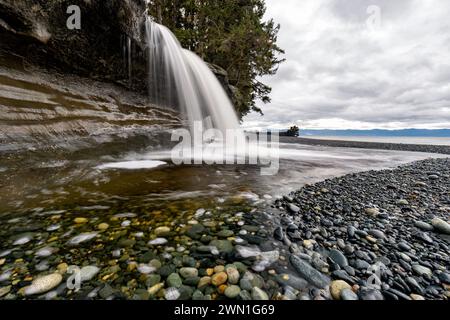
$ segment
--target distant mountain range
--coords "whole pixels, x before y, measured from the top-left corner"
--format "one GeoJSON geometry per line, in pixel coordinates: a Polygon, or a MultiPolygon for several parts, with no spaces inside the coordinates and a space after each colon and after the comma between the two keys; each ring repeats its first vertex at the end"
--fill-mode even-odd
{"type": "Polygon", "coordinates": [[[376,129],[372,130],[304,130],[300,129],[300,136],[358,136],[381,137],[450,137],[450,129],[437,129],[433,130],[421,129],[413,129],[391,130],[376,129]]]}

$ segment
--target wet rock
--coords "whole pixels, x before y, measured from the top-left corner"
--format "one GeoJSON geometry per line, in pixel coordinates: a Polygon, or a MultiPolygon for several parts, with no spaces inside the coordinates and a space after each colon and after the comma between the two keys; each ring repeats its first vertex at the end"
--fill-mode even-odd
{"type": "Polygon", "coordinates": [[[377,216],[380,213],[378,208],[366,208],[365,211],[366,214],[373,217],[377,216]]]}
{"type": "Polygon", "coordinates": [[[48,257],[57,252],[58,250],[57,248],[53,247],[45,247],[40,249],[34,254],[38,257],[48,257]]]}
{"type": "Polygon", "coordinates": [[[234,299],[239,296],[239,295],[241,291],[240,287],[236,285],[232,285],[228,287],[227,288],[224,293],[226,297],[231,298],[229,299],[234,299]]]}
{"type": "Polygon", "coordinates": [[[226,270],[227,275],[228,279],[228,282],[231,284],[237,284],[239,281],[240,275],[238,271],[235,267],[227,267],[226,270]]]}
{"type": "Polygon", "coordinates": [[[149,246],[156,246],[163,245],[168,243],[168,240],[164,238],[155,238],[157,239],[150,240],[148,243],[149,246]]]}
{"type": "Polygon", "coordinates": [[[209,245],[216,248],[221,253],[229,253],[233,251],[233,244],[228,240],[212,240],[209,245]]]}
{"type": "Polygon", "coordinates": [[[137,268],[138,271],[142,274],[147,274],[145,275],[155,272],[157,269],[155,267],[145,264],[140,264],[137,268]]]}
{"type": "Polygon", "coordinates": [[[166,300],[172,301],[177,300],[181,297],[181,293],[180,292],[177,288],[172,287],[165,290],[165,294],[164,296],[166,300]]]}
{"type": "Polygon", "coordinates": [[[35,295],[44,293],[51,290],[56,287],[61,283],[63,278],[62,278],[61,274],[57,273],[56,273],[45,276],[39,277],[32,281],[32,284],[22,289],[25,296],[35,295]]]}
{"type": "Polygon", "coordinates": [[[279,241],[283,241],[284,239],[284,233],[282,228],[280,227],[279,227],[275,229],[274,234],[274,238],[279,241]]]}
{"type": "Polygon", "coordinates": [[[173,273],[169,275],[166,281],[166,282],[169,287],[180,288],[182,285],[182,280],[178,273],[173,273]]]}
{"type": "Polygon", "coordinates": [[[145,281],[146,286],[150,288],[161,282],[161,276],[158,274],[152,274],[148,276],[146,282],[145,281]]]}
{"type": "Polygon", "coordinates": [[[338,250],[332,249],[329,253],[329,257],[342,268],[343,268],[346,266],[348,266],[348,261],[344,254],[338,250]]]}
{"type": "Polygon", "coordinates": [[[198,275],[198,271],[196,268],[184,267],[182,268],[180,268],[179,273],[182,277],[186,279],[187,278],[197,277],[198,275]]]}
{"type": "Polygon", "coordinates": [[[0,287],[0,298],[8,294],[11,290],[11,286],[8,286],[4,287],[0,287]]]}
{"type": "Polygon", "coordinates": [[[121,239],[120,241],[119,239],[118,246],[121,248],[130,248],[134,246],[136,242],[134,239],[121,239]]]}
{"type": "Polygon", "coordinates": [[[446,284],[450,284],[450,274],[446,272],[441,272],[443,273],[440,273],[438,277],[441,282],[446,284]]]}
{"type": "Polygon", "coordinates": [[[116,291],[108,284],[105,284],[103,287],[98,293],[101,298],[104,299],[110,298],[116,291]]]}
{"type": "Polygon", "coordinates": [[[165,264],[167,265],[163,265],[158,271],[159,274],[163,277],[167,277],[171,274],[176,272],[176,267],[174,265],[170,264],[165,264]]]}
{"type": "Polygon", "coordinates": [[[349,284],[342,280],[336,280],[332,282],[331,281],[330,290],[331,294],[334,299],[336,300],[340,300],[341,298],[341,293],[344,289],[348,289],[351,290],[351,286],[349,284]]]}
{"type": "Polygon", "coordinates": [[[164,237],[170,234],[171,230],[169,227],[163,226],[155,229],[154,232],[155,233],[157,237],[164,237]]]}
{"type": "Polygon", "coordinates": [[[78,217],[74,219],[74,222],[77,224],[84,224],[88,222],[88,219],[83,217],[78,217]]]}
{"type": "Polygon", "coordinates": [[[148,292],[150,296],[153,296],[157,294],[164,286],[164,284],[162,283],[157,283],[155,284],[148,289],[148,292]]]}
{"type": "Polygon", "coordinates": [[[210,284],[211,284],[211,277],[207,276],[205,276],[201,278],[200,279],[197,286],[199,289],[204,287],[210,284]]]}
{"type": "Polygon", "coordinates": [[[81,267],[80,273],[81,281],[83,282],[92,280],[99,272],[101,270],[96,266],[86,266],[82,268],[81,267]]]}
{"type": "Polygon", "coordinates": [[[215,274],[211,277],[211,283],[215,286],[219,286],[225,283],[227,283],[226,282],[228,278],[227,274],[224,272],[220,272],[215,274]]]}
{"type": "Polygon", "coordinates": [[[371,265],[367,262],[363,260],[359,259],[357,259],[354,263],[354,267],[359,270],[367,270],[371,265]]]}
{"type": "Polygon", "coordinates": [[[445,234],[450,235],[450,224],[443,220],[439,218],[435,218],[431,221],[431,225],[439,232],[445,234]]]}
{"type": "Polygon", "coordinates": [[[412,265],[412,270],[417,274],[421,276],[425,276],[424,275],[431,277],[432,275],[432,270],[428,268],[421,265],[415,264],[416,265],[412,265]]]}
{"type": "Polygon", "coordinates": [[[93,240],[99,234],[96,232],[91,232],[89,233],[83,233],[70,239],[68,242],[68,245],[73,246],[77,246],[83,243],[93,240]]]}
{"type": "Polygon", "coordinates": [[[288,208],[292,213],[296,213],[300,212],[300,208],[297,206],[291,203],[289,205],[288,203],[288,208]]]}
{"type": "Polygon", "coordinates": [[[290,261],[293,266],[298,273],[302,277],[309,282],[319,288],[324,288],[329,285],[330,280],[329,278],[313,268],[310,264],[303,260],[293,255],[290,256],[290,261]]]}
{"type": "Polygon", "coordinates": [[[262,301],[269,300],[269,298],[266,292],[265,292],[259,288],[258,287],[254,287],[251,292],[251,296],[253,300],[262,301]]]}
{"type": "Polygon", "coordinates": [[[434,227],[431,225],[425,222],[421,221],[416,221],[414,225],[418,228],[424,231],[433,231],[434,227]]]}
{"type": "Polygon", "coordinates": [[[411,249],[411,247],[406,243],[402,241],[403,242],[399,242],[398,244],[398,248],[401,250],[406,251],[410,251],[411,249]]]}
{"type": "Polygon", "coordinates": [[[110,226],[106,223],[100,223],[97,227],[99,230],[104,231],[108,229],[109,227],[110,226]]]}
{"type": "Polygon", "coordinates": [[[33,234],[27,233],[25,234],[20,235],[16,237],[14,238],[16,238],[13,243],[14,246],[18,246],[26,244],[30,242],[33,238],[33,234]]]}
{"type": "Polygon", "coordinates": [[[350,237],[354,237],[357,230],[355,227],[351,226],[350,225],[347,229],[348,236],[350,237]]]}
{"type": "Polygon", "coordinates": [[[383,295],[379,290],[373,289],[362,289],[360,292],[360,298],[363,300],[384,300],[384,296],[383,295]]]}
{"type": "Polygon", "coordinates": [[[344,288],[341,292],[340,294],[340,298],[343,300],[348,301],[355,301],[359,299],[357,294],[352,291],[352,290],[348,288],[344,288]]]}
{"type": "Polygon", "coordinates": [[[383,232],[379,230],[373,229],[375,230],[370,230],[369,233],[371,235],[378,239],[385,239],[386,237],[384,233],[385,232],[383,232]]]}
{"type": "Polygon", "coordinates": [[[332,277],[334,278],[343,280],[349,283],[354,284],[355,282],[345,270],[337,270],[332,272],[332,277]]]}
{"type": "Polygon", "coordinates": [[[206,230],[204,226],[200,224],[194,224],[186,233],[186,235],[191,238],[196,240],[200,238],[205,231],[206,230]]]}

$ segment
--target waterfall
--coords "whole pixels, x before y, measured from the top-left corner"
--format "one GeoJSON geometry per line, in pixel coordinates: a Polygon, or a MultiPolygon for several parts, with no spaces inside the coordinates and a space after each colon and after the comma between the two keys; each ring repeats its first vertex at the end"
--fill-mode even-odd
{"type": "Polygon", "coordinates": [[[129,84],[131,87],[132,83],[132,39],[129,37],[127,37],[127,47],[128,73],[129,84]]]}
{"type": "Polygon", "coordinates": [[[179,108],[181,112],[185,114],[191,127],[195,121],[203,121],[204,129],[219,129],[225,138],[226,129],[239,129],[239,121],[233,106],[223,87],[204,61],[193,52],[183,49],[173,33],[166,27],[155,22],[149,16],[146,20],[146,39],[149,52],[149,95],[152,103],[179,108]]]}

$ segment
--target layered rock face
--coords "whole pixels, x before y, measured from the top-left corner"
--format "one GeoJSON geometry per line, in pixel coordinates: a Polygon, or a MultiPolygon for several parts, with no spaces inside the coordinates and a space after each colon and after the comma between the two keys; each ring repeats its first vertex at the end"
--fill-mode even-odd
{"type": "Polygon", "coordinates": [[[170,141],[170,130],[181,125],[179,113],[167,108],[161,108],[148,104],[146,96],[131,91],[119,85],[97,81],[73,75],[63,75],[47,72],[29,65],[20,59],[14,60],[0,56],[0,63],[6,60],[11,67],[7,68],[0,66],[0,153],[33,150],[53,150],[58,149],[75,150],[85,148],[93,148],[110,143],[121,143],[127,147],[153,146],[165,143],[160,139],[170,141]],[[16,69],[10,68],[15,65],[16,69]]]}
{"type": "Polygon", "coordinates": [[[64,0],[58,1],[50,0],[0,0],[0,34],[1,38],[0,49],[20,55],[32,63],[66,72],[103,79],[128,82],[129,72],[125,59],[129,57],[128,44],[130,42],[132,65],[133,86],[143,90],[145,86],[145,62],[142,31],[142,21],[144,17],[145,5],[144,0],[64,0]],[[74,13],[69,9],[74,5],[78,6],[79,12],[80,29],[70,29],[67,25],[74,13]]]}

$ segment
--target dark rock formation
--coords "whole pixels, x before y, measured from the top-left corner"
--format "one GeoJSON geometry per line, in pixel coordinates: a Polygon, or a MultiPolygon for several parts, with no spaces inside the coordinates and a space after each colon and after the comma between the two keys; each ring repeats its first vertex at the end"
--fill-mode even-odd
{"type": "Polygon", "coordinates": [[[111,143],[117,144],[120,142],[124,147],[133,148],[158,145],[161,136],[166,143],[170,142],[170,129],[180,126],[179,114],[167,108],[163,109],[149,104],[146,95],[142,95],[115,84],[97,81],[80,76],[51,73],[26,64],[21,58],[14,59],[0,55],[0,154],[31,150],[74,150],[94,148],[111,143]]]}
{"type": "MultiPolygon", "coordinates": [[[[73,73],[98,79],[114,81],[142,92],[146,92],[147,84],[147,69],[145,43],[145,28],[144,24],[146,4],[144,0],[62,0],[58,1],[40,0],[0,0],[0,50],[20,55],[35,64],[67,73],[73,73]],[[78,5],[81,11],[81,29],[70,30],[67,26],[67,21],[70,16],[66,11],[72,5],[78,5]],[[133,64],[128,65],[129,53],[133,64]]],[[[241,103],[240,95],[237,89],[229,84],[227,72],[219,67],[213,66],[213,70],[218,77],[235,104],[241,103]]]]}
{"type": "Polygon", "coordinates": [[[63,71],[108,80],[128,82],[128,73],[127,66],[124,62],[127,55],[126,48],[127,39],[131,39],[133,59],[133,86],[145,90],[145,61],[142,30],[142,22],[144,18],[145,4],[144,0],[63,0],[59,1],[37,0],[0,0],[0,50],[20,55],[38,65],[63,71]],[[67,26],[67,20],[71,15],[66,12],[70,5],[78,5],[81,11],[81,29],[70,30],[67,26]]]}
{"type": "Polygon", "coordinates": [[[231,84],[228,77],[228,73],[224,69],[217,65],[211,64],[207,64],[216,76],[230,98],[232,102],[235,107],[245,104],[244,98],[243,97],[238,88],[232,85],[231,84]]]}

